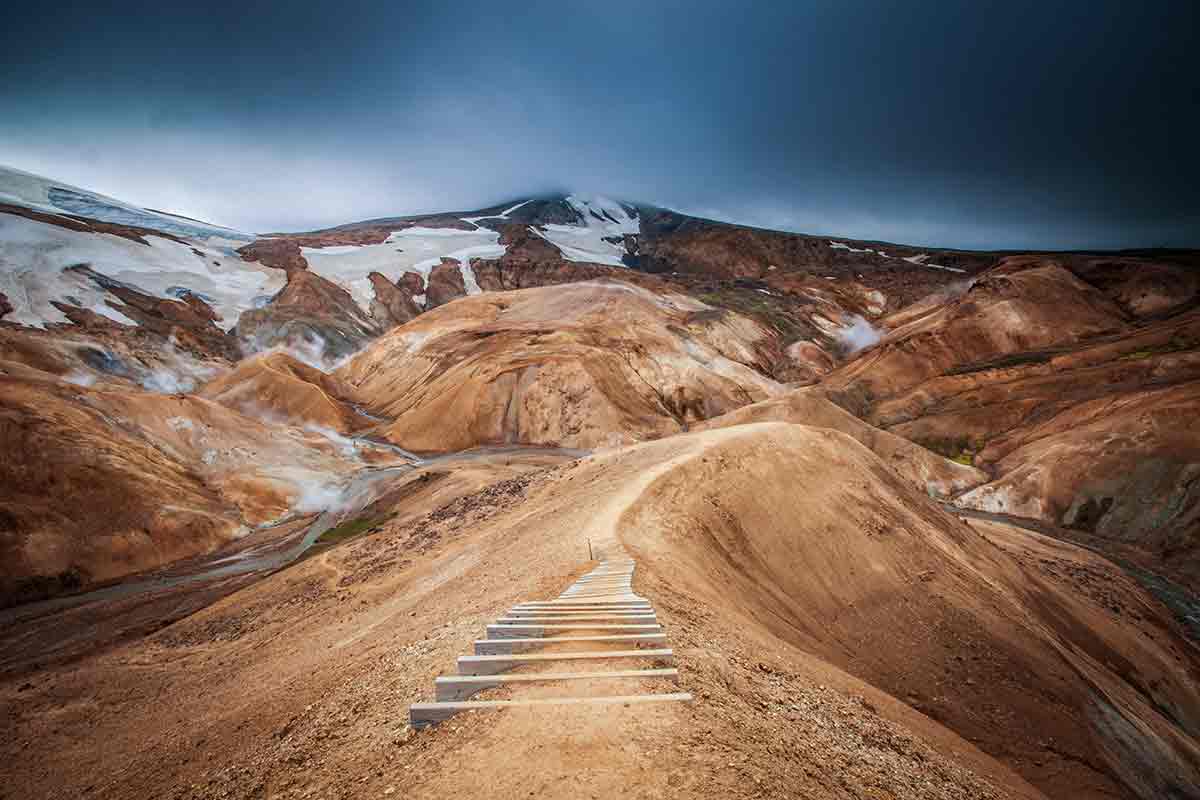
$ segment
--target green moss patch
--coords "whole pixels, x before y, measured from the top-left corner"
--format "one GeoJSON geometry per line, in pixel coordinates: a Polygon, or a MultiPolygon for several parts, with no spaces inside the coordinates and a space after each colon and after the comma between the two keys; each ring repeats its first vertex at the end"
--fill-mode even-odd
{"type": "Polygon", "coordinates": [[[360,535],[364,533],[382,521],[368,517],[361,517],[343,523],[322,533],[317,540],[317,544],[335,544],[360,535]]]}

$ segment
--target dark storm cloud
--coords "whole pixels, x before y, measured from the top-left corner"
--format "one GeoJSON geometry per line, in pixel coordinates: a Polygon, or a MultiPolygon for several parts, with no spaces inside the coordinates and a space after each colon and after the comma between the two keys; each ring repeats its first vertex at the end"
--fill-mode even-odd
{"type": "Polygon", "coordinates": [[[357,3],[212,3],[181,9],[162,4],[56,5],[49,12],[10,11],[0,34],[0,161],[137,202],[256,230],[309,228],[375,216],[484,205],[531,193],[565,188],[616,195],[752,224],[818,233],[968,247],[1096,247],[1200,244],[1196,142],[1200,16],[1194,3],[1077,2],[540,3],[357,3]]]}

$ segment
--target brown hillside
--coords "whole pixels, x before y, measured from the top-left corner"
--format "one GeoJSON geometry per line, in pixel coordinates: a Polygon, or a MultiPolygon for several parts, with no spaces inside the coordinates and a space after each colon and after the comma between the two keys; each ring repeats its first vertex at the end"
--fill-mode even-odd
{"type": "Polygon", "coordinates": [[[783,388],[763,375],[773,337],[768,330],[744,317],[711,308],[682,296],[663,296],[613,280],[463,297],[383,336],[337,372],[354,388],[371,412],[395,420],[381,430],[390,441],[415,451],[448,451],[489,443],[523,443],[589,448],[659,437],[685,429],[685,425],[779,393],[783,388]]]}
{"type": "Polygon", "coordinates": [[[352,405],[356,400],[354,391],[340,379],[299,361],[285,352],[273,351],[243,360],[235,370],[205,385],[198,394],[249,416],[270,417],[297,426],[314,425],[344,433],[367,426],[370,422],[354,412],[352,405]]]}

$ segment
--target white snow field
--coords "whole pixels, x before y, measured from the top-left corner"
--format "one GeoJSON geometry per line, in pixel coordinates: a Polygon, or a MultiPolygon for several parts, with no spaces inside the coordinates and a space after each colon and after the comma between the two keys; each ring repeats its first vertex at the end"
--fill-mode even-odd
{"type": "Polygon", "coordinates": [[[375,270],[394,282],[406,271],[418,272],[425,279],[443,257],[458,261],[469,295],[481,292],[469,267],[470,258],[497,258],[504,255],[506,248],[499,244],[499,233],[482,227],[471,230],[414,226],[391,233],[385,242],[378,244],[314,248],[302,247],[302,253],[312,271],[346,288],[361,307],[367,309],[375,294],[367,276],[375,270]]]}
{"type": "MultiPolygon", "coordinates": [[[[16,169],[0,166],[0,202],[59,216],[70,215],[164,232],[185,241],[147,234],[145,244],[110,234],[77,231],[8,214],[0,214],[0,290],[14,307],[4,321],[37,327],[69,321],[50,301],[83,307],[128,326],[137,324],[105,302],[116,298],[86,277],[63,270],[83,264],[99,274],[153,296],[180,298],[190,291],[208,302],[221,318],[219,324],[227,330],[235,326],[242,312],[263,305],[287,283],[284,272],[242,259],[235,249],[255,239],[254,235],[148,209],[16,169]]],[[[468,295],[481,293],[470,264],[472,258],[499,258],[506,252],[497,232],[478,223],[487,220],[502,220],[532,200],[523,200],[497,214],[461,217],[471,229],[437,228],[415,225],[393,231],[382,244],[301,248],[311,270],[348,290],[365,315],[375,294],[367,276],[375,270],[394,282],[409,270],[426,277],[445,257],[458,262],[468,295]]],[[[575,194],[565,200],[581,216],[581,223],[544,226],[534,231],[556,246],[567,260],[623,266],[623,236],[640,232],[636,211],[609,198],[575,194]]]]}
{"type": "Polygon", "coordinates": [[[624,265],[622,257],[625,253],[625,245],[605,241],[605,237],[622,237],[626,234],[639,234],[640,226],[636,211],[627,210],[622,204],[607,198],[570,195],[565,199],[583,218],[581,225],[565,225],[551,224],[545,225],[543,230],[532,229],[559,249],[565,259],[575,262],[600,263],[619,267],[624,265]]]}
{"type": "MultiPolygon", "coordinates": [[[[360,306],[367,309],[374,294],[367,276],[375,270],[394,282],[406,271],[418,272],[424,279],[445,258],[458,261],[468,295],[482,292],[469,265],[473,258],[495,259],[504,255],[507,248],[499,243],[499,233],[477,224],[484,220],[507,219],[511,213],[531,201],[525,199],[498,214],[463,217],[459,218],[475,226],[473,230],[416,226],[393,231],[384,243],[372,245],[358,245],[302,249],[302,254],[314,272],[345,287],[360,306]]],[[[531,229],[556,246],[567,260],[623,266],[624,246],[604,241],[605,236],[618,237],[639,231],[638,218],[619,203],[602,197],[588,198],[572,195],[565,199],[583,218],[581,225],[545,225],[545,230],[531,229]]]]}
{"type": "Polygon", "coordinates": [[[12,215],[0,214],[0,291],[7,296],[14,309],[4,321],[37,327],[69,321],[50,301],[55,300],[93,310],[124,324],[136,324],[103,303],[107,293],[82,276],[62,272],[67,266],[84,265],[109,278],[126,283],[146,293],[165,298],[179,296],[185,289],[202,297],[222,317],[218,324],[227,330],[236,324],[241,312],[254,307],[282,288],[285,281],[284,273],[242,260],[233,250],[229,241],[212,238],[185,244],[151,235],[145,236],[148,246],[116,235],[80,232],[12,215]]]}

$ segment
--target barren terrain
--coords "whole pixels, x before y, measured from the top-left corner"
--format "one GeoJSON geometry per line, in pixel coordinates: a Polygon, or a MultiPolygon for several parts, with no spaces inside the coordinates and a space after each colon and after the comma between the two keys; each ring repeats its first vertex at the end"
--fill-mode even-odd
{"type": "MultiPolygon", "coordinates": [[[[417,797],[518,797],[1200,798],[1200,606],[1199,259],[1191,252],[1004,254],[938,250],[745,228],[596,196],[528,198],[477,211],[372,220],[309,233],[254,236],[133,206],[0,168],[0,306],[0,771],[0,798],[417,797]],[[634,591],[653,601],[690,703],[526,708],[461,714],[432,729],[412,730],[407,713],[514,602],[553,597],[593,567],[592,554],[620,552],[635,560],[634,591]],[[83,197],[96,220],[55,204],[83,197]]],[[[520,697],[570,697],[571,681],[544,681],[520,697]]],[[[629,684],[593,678],[593,694],[628,691],[629,684]]],[[[491,688],[476,698],[505,699],[512,690],[491,688]]],[[[635,691],[664,691],[639,675],[635,691]]]]}

